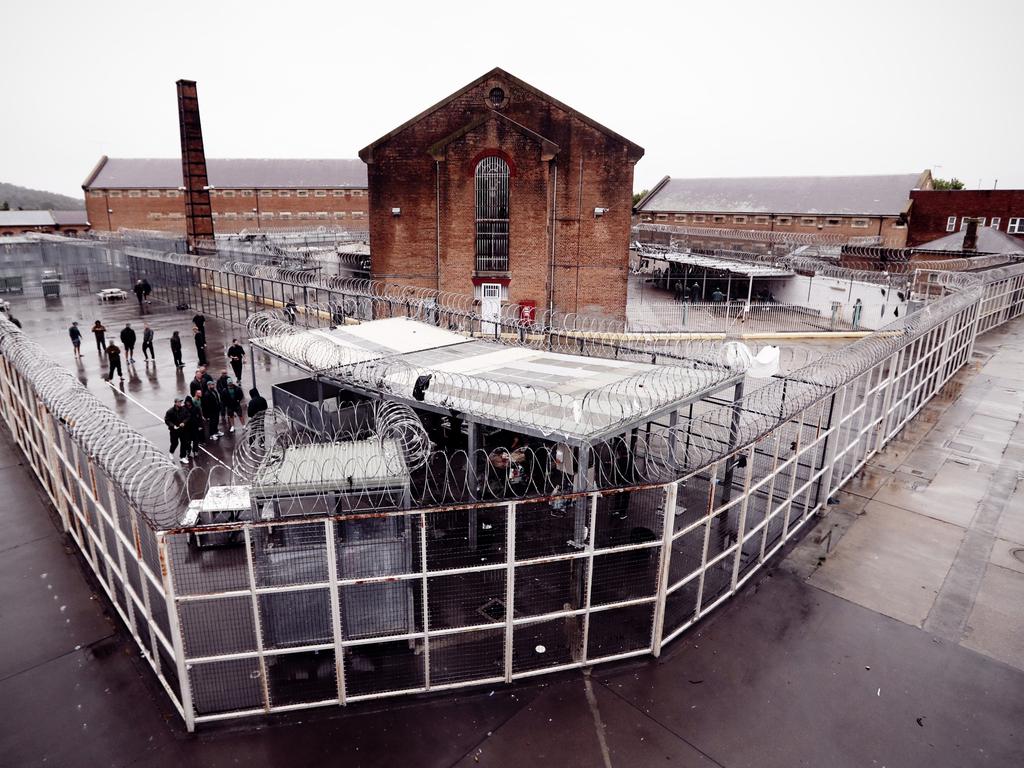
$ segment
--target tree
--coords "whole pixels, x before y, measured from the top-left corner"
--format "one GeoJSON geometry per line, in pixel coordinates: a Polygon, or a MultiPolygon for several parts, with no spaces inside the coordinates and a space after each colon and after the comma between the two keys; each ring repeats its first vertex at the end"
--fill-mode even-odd
{"type": "Polygon", "coordinates": [[[632,200],[632,205],[636,206],[637,203],[648,194],[649,190],[645,189],[639,192],[634,192],[632,200]]]}
{"type": "Polygon", "coordinates": [[[8,201],[4,200],[0,206],[0,211],[9,211],[10,207],[8,201]]]}
{"type": "Polygon", "coordinates": [[[965,188],[965,184],[955,177],[948,180],[939,178],[933,178],[933,189],[938,190],[961,190],[965,188]]]}

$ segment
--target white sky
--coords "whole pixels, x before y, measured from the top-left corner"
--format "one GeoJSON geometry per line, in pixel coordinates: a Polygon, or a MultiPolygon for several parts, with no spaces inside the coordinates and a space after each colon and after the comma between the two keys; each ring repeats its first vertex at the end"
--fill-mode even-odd
{"type": "Polygon", "coordinates": [[[32,0],[0,7],[0,70],[3,80],[0,116],[0,181],[81,196],[80,185],[102,153],[122,157],[174,157],[180,154],[174,81],[183,77],[198,81],[206,150],[209,157],[355,157],[358,149],[496,65],[502,67],[647,148],[635,171],[638,191],[663,177],[891,173],[932,169],[941,177],[957,176],[971,187],[1024,188],[1024,96],[1020,47],[1024,3],[1017,0],[862,0],[686,2],[532,2],[283,1],[129,2],[32,0]]]}

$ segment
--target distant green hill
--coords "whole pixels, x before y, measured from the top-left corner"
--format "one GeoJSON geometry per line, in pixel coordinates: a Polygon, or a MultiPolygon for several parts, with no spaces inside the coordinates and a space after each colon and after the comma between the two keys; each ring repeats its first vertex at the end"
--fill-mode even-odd
{"type": "Polygon", "coordinates": [[[71,210],[84,209],[84,200],[55,193],[31,189],[7,183],[0,182],[0,208],[4,207],[5,201],[11,210],[19,209],[26,210],[71,210]]]}

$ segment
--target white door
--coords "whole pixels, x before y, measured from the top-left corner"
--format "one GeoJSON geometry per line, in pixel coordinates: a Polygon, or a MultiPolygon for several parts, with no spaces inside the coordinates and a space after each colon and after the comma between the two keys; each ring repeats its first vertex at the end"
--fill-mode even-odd
{"type": "Polygon", "coordinates": [[[495,333],[500,322],[501,306],[501,284],[481,284],[481,314],[482,320],[481,327],[482,333],[495,333]]]}

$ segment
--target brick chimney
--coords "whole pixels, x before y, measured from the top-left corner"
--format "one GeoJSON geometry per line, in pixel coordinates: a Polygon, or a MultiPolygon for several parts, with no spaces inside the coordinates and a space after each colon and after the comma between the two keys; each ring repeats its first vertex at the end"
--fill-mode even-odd
{"type": "Polygon", "coordinates": [[[177,90],[182,163],[186,211],[186,229],[188,252],[197,253],[197,243],[202,240],[213,240],[214,232],[207,170],[195,81],[180,80],[176,82],[177,90]]]}
{"type": "Polygon", "coordinates": [[[962,247],[963,251],[977,251],[977,241],[978,219],[972,217],[967,220],[964,235],[962,247]]]}

